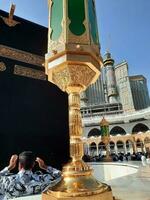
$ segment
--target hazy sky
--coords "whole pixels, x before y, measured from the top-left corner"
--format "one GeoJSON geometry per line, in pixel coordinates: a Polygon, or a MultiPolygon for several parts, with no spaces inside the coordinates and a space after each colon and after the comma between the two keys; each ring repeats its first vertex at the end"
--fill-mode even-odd
{"type": "MultiPolygon", "coordinates": [[[[111,52],[113,57],[117,63],[123,60],[128,61],[130,75],[143,74],[148,80],[149,91],[150,89],[150,65],[149,61],[150,55],[150,0],[96,0],[98,21],[102,56],[108,48],[111,52]]],[[[47,26],[48,19],[48,15],[47,0],[0,0],[0,9],[8,11],[11,1],[17,5],[15,14],[19,16],[30,20],[43,25],[47,26]]]]}

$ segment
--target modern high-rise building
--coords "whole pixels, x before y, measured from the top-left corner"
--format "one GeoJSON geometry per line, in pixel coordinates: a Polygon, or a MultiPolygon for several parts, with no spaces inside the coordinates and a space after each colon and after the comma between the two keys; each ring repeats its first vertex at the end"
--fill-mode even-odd
{"type": "Polygon", "coordinates": [[[132,94],[135,110],[138,110],[146,108],[150,106],[150,102],[149,95],[148,91],[147,82],[146,78],[142,75],[139,75],[135,76],[130,76],[130,79],[129,77],[131,88],[132,94]]]}
{"type": "Polygon", "coordinates": [[[125,61],[122,62],[122,63],[115,65],[115,72],[116,82],[116,86],[118,90],[120,102],[122,105],[124,113],[125,112],[130,112],[134,111],[134,106],[133,97],[132,95],[130,82],[129,78],[128,67],[128,63],[125,61]]]}
{"type": "Polygon", "coordinates": [[[86,91],[86,95],[88,102],[89,105],[95,105],[104,104],[105,102],[105,98],[104,87],[103,83],[104,84],[102,76],[100,76],[96,82],[97,83],[95,83],[90,86],[89,87],[86,91]]]}

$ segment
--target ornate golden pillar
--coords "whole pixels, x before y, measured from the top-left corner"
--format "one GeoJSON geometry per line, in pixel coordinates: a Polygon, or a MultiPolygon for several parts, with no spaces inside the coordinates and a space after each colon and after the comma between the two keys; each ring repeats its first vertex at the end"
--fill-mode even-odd
{"type": "Polygon", "coordinates": [[[133,149],[133,153],[137,153],[137,149],[136,140],[134,136],[132,136],[133,140],[133,144],[132,145],[133,149]]]}
{"type": "Polygon", "coordinates": [[[141,147],[142,153],[145,153],[144,148],[144,143],[141,139],[141,147]]]}
{"type": "Polygon", "coordinates": [[[115,142],[115,153],[118,154],[117,142],[115,142]]]}
{"type": "Polygon", "coordinates": [[[99,50],[100,48],[97,27],[95,8],[95,0],[49,0],[49,29],[48,52],[45,57],[46,59],[46,71],[49,81],[55,84],[63,91],[68,93],[69,101],[69,123],[70,145],[70,155],[73,160],[63,167],[62,174],[62,181],[53,187],[44,192],[41,200],[70,199],[74,198],[76,200],[80,199],[85,200],[89,199],[93,200],[97,199],[102,200],[113,200],[112,192],[110,186],[98,182],[93,176],[93,171],[90,166],[83,162],[82,158],[83,154],[83,146],[82,135],[83,133],[80,109],[80,95],[88,86],[96,81],[100,73],[100,68],[102,65],[102,59],[99,50]]]}
{"type": "Polygon", "coordinates": [[[127,151],[126,142],[123,143],[124,147],[123,145],[124,149],[124,153],[127,154],[127,151]]]}
{"type": "Polygon", "coordinates": [[[97,154],[95,155],[99,156],[99,146],[96,142],[96,150],[97,154]]]}

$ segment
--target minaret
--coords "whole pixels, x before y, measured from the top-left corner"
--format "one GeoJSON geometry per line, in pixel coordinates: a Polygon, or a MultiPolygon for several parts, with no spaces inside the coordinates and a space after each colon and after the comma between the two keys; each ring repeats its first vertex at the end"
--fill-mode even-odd
{"type": "Polygon", "coordinates": [[[70,146],[70,154],[71,160],[63,167],[62,174],[62,179],[60,183],[53,187],[51,186],[42,194],[42,200],[57,200],[55,199],[63,200],[65,199],[70,200],[74,199],[79,200],[84,199],[88,200],[101,199],[113,200],[111,188],[107,185],[98,182],[93,175],[93,171],[90,166],[83,161],[82,158],[84,154],[83,141],[82,137],[83,135],[82,121],[80,109],[80,94],[86,90],[86,88],[97,80],[100,74],[100,69],[102,65],[102,59],[100,55],[100,49],[97,25],[95,4],[95,0],[49,0],[49,22],[48,45],[48,52],[45,57],[46,59],[45,68],[46,66],[46,72],[48,76],[48,80],[56,85],[63,91],[68,93],[69,126],[70,146]]]}
{"type": "Polygon", "coordinates": [[[104,57],[104,64],[106,71],[106,80],[107,90],[109,103],[117,103],[118,101],[118,95],[116,81],[115,73],[114,68],[114,61],[111,57],[111,54],[108,52],[107,52],[104,57]]]}

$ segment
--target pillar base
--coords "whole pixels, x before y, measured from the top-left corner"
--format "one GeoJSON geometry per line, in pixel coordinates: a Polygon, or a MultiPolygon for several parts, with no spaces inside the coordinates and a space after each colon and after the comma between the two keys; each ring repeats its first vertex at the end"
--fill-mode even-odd
{"type": "MultiPolygon", "coordinates": [[[[112,196],[112,192],[110,191],[105,191],[105,192],[100,194],[88,196],[74,197],[57,197],[52,194],[48,194],[44,193],[42,196],[42,200],[67,200],[65,199],[69,200],[73,200],[71,199],[76,200],[114,200],[116,199],[112,196]]],[[[61,193],[60,194],[61,196],[61,193]]]]}
{"type": "Polygon", "coordinates": [[[49,188],[45,191],[43,192],[42,196],[42,200],[66,200],[64,199],[73,200],[71,199],[78,200],[103,200],[114,200],[112,193],[111,187],[103,183],[98,182],[92,175],[93,174],[82,172],[82,176],[81,174],[75,175],[71,174],[67,177],[63,177],[63,179],[55,186],[51,188],[49,188]]]}
{"type": "Polygon", "coordinates": [[[109,157],[104,157],[103,162],[113,162],[113,160],[111,156],[107,156],[109,157]]]}

